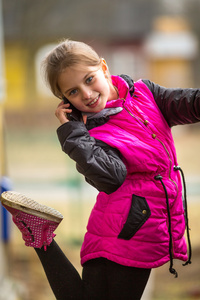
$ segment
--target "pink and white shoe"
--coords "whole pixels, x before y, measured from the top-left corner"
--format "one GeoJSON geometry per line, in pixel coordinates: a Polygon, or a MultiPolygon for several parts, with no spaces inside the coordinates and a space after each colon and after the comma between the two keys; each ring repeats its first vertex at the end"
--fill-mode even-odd
{"type": "Polygon", "coordinates": [[[40,248],[44,245],[44,249],[51,244],[52,241],[55,236],[54,232],[63,218],[62,214],[56,210],[48,206],[42,205],[31,199],[19,193],[11,191],[1,193],[1,200],[2,205],[12,214],[13,221],[22,233],[22,237],[25,242],[25,245],[36,248],[40,248]]]}

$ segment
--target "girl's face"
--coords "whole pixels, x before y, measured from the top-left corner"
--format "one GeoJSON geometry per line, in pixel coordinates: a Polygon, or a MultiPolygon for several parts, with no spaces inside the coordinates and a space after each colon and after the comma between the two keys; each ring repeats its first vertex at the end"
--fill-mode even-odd
{"type": "Polygon", "coordinates": [[[83,112],[98,112],[105,108],[106,102],[117,98],[117,93],[112,84],[106,77],[108,69],[104,62],[104,65],[96,66],[91,66],[79,65],[72,67],[67,68],[59,75],[58,80],[58,84],[63,96],[65,96],[70,102],[73,105],[79,110],[83,112]]]}

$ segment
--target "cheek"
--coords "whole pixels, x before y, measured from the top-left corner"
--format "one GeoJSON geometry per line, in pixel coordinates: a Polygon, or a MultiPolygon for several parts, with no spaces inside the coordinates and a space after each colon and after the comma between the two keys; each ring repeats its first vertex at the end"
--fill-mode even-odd
{"type": "Polygon", "coordinates": [[[104,79],[101,86],[101,90],[102,94],[106,95],[104,96],[109,96],[109,91],[110,91],[108,83],[106,79],[104,77],[104,79]]]}
{"type": "Polygon", "coordinates": [[[72,105],[76,108],[80,110],[82,107],[82,103],[78,98],[76,99],[71,99],[69,100],[72,105]]]}

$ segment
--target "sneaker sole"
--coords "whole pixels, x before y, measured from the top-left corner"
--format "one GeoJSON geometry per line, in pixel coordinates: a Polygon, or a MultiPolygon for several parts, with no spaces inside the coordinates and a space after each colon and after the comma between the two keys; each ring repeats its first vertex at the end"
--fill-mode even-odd
{"type": "Polygon", "coordinates": [[[1,198],[0,199],[2,203],[2,205],[5,205],[9,207],[14,208],[18,210],[35,216],[55,222],[59,223],[62,221],[63,217],[61,213],[54,209],[45,205],[40,204],[37,202],[28,197],[16,192],[10,191],[6,191],[1,194],[1,198]]]}

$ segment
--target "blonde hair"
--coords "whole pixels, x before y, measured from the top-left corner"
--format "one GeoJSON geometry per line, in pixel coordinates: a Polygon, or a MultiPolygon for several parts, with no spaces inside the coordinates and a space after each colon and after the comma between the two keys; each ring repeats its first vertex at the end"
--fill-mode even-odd
{"type": "Polygon", "coordinates": [[[51,52],[47,54],[42,63],[42,68],[44,77],[53,94],[58,98],[62,98],[62,94],[58,84],[58,78],[60,74],[68,67],[72,67],[72,66],[80,64],[88,66],[99,66],[101,63],[101,59],[98,55],[93,49],[93,48],[86,44],[82,42],[74,41],[67,39],[57,45],[51,52]]]}

